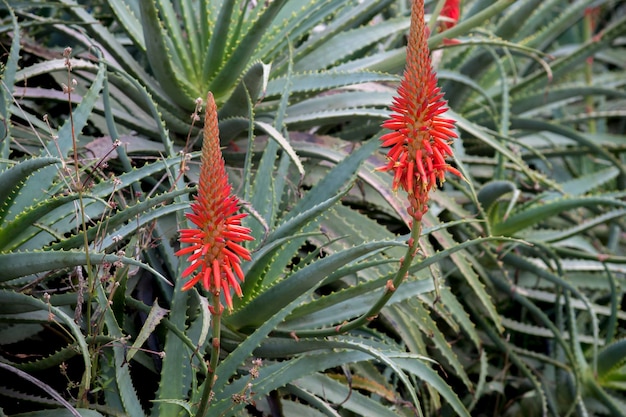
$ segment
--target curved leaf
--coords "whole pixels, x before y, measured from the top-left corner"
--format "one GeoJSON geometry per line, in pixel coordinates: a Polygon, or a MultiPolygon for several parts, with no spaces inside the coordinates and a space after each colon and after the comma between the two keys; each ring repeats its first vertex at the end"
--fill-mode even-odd
{"type": "Polygon", "coordinates": [[[247,304],[228,318],[230,324],[239,328],[251,326],[256,327],[261,323],[267,320],[283,308],[281,302],[286,302],[306,293],[316,286],[328,282],[328,276],[339,268],[357,259],[377,252],[382,249],[397,245],[404,245],[404,243],[389,241],[367,243],[323,258],[300,269],[259,294],[247,304]]]}
{"type": "Polygon", "coordinates": [[[51,157],[39,157],[22,161],[5,170],[0,173],[0,182],[2,186],[0,189],[0,223],[5,219],[12,205],[13,200],[23,186],[27,178],[32,174],[43,167],[57,163],[63,164],[62,159],[51,157]]]}
{"type": "MultiPolygon", "coordinates": [[[[0,274],[0,283],[9,281],[13,279],[39,273],[59,269],[68,268],[87,264],[87,255],[81,251],[29,251],[27,252],[22,252],[0,253],[0,265],[4,266],[0,274]]],[[[122,256],[98,253],[89,253],[90,261],[93,264],[123,262],[132,265],[141,267],[167,282],[166,278],[158,272],[149,266],[134,259],[122,256]]]]}
{"type": "Polygon", "coordinates": [[[588,197],[569,197],[542,202],[512,213],[508,218],[496,224],[492,225],[492,232],[497,235],[511,236],[515,235],[525,228],[535,225],[545,219],[570,209],[577,209],[583,207],[609,206],[626,207],[626,203],[614,198],[598,196],[599,197],[592,196],[588,197]]]}
{"type": "Polygon", "coordinates": [[[195,105],[194,101],[197,96],[202,94],[186,78],[187,74],[181,73],[180,69],[175,67],[166,40],[166,35],[163,31],[159,17],[156,2],[149,0],[139,0],[143,33],[147,54],[146,54],[156,78],[160,81],[160,84],[167,94],[169,98],[183,108],[188,109],[194,109],[195,105]]]}

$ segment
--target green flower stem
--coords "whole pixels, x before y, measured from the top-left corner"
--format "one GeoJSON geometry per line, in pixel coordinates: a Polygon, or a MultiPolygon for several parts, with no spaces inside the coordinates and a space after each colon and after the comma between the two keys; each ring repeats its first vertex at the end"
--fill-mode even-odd
{"type": "MultiPolygon", "coordinates": [[[[92,321],[92,301],[95,297],[95,281],[94,273],[90,259],[89,244],[85,211],[84,196],[84,188],[81,182],[81,173],[79,167],[78,150],[76,134],[74,126],[74,113],[72,105],[72,82],[70,60],[71,48],[66,48],[64,54],[66,61],[67,78],[68,84],[66,88],[67,100],[69,108],[69,120],[71,128],[71,134],[73,154],[73,162],[75,178],[69,178],[75,191],[78,195],[81,225],[83,233],[83,243],[86,261],[85,267],[88,276],[87,293],[87,337],[98,336],[93,332],[92,321]]],[[[91,357],[91,374],[87,370],[83,373],[78,395],[77,406],[82,407],[88,404],[87,395],[90,390],[92,378],[96,377],[96,373],[98,362],[98,355],[94,353],[97,350],[93,348],[91,357]]],[[[79,292],[85,289],[80,287],[79,292]]]]}
{"type": "Polygon", "coordinates": [[[436,4],[434,9],[432,10],[430,19],[428,23],[428,29],[430,33],[434,33],[435,31],[435,27],[437,23],[437,18],[439,17],[445,3],[445,0],[438,0],[436,4]]]}
{"type": "Polygon", "coordinates": [[[199,417],[203,417],[207,415],[210,403],[213,396],[213,388],[216,377],[215,372],[218,366],[220,351],[220,340],[221,326],[222,308],[220,300],[220,294],[216,291],[212,297],[212,344],[210,361],[206,379],[204,385],[201,399],[196,416],[199,417]]]}
{"type": "Polygon", "coordinates": [[[331,336],[350,331],[365,325],[375,318],[397,290],[405,279],[409,269],[418,252],[419,239],[422,228],[422,223],[415,220],[408,243],[407,253],[401,260],[400,267],[392,280],[388,281],[383,294],[366,313],[355,319],[332,328],[298,331],[292,333],[291,336],[307,338],[308,337],[322,337],[331,336]]]}
{"type": "Polygon", "coordinates": [[[409,269],[418,251],[419,242],[419,238],[422,228],[422,223],[415,221],[411,231],[411,235],[408,241],[408,246],[406,255],[401,261],[400,266],[393,280],[388,281],[384,293],[370,309],[368,312],[354,320],[341,325],[336,328],[337,333],[349,331],[365,325],[377,316],[393,295],[405,279],[409,269]]]}

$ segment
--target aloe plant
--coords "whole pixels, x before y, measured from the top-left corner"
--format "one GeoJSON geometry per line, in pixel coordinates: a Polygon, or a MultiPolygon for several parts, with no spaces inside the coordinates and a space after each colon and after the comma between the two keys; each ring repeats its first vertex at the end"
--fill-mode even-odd
{"type": "Polygon", "coordinates": [[[211,371],[216,372],[210,415],[278,414],[291,415],[472,415],[486,411],[499,415],[622,415],[624,410],[622,309],[624,204],[623,47],[624,13],[613,1],[464,1],[456,24],[436,25],[444,1],[429,2],[430,44],[439,60],[437,71],[461,136],[455,143],[456,165],[467,181],[447,180],[442,192],[434,192],[421,236],[421,251],[401,288],[365,326],[350,328],[382,300],[405,252],[409,221],[402,192],[394,194],[392,177],[376,170],[387,162],[376,150],[379,134],[405,61],[404,36],[409,27],[408,2],[328,0],[318,2],[108,1],[91,10],[65,0],[44,17],[3,4],[2,44],[7,51],[0,90],[1,182],[0,199],[0,338],[1,408],[27,415],[194,415],[211,371]],[[218,101],[221,138],[231,180],[248,213],[246,225],[257,240],[248,245],[252,260],[244,266],[243,296],[223,318],[219,366],[208,370],[213,322],[204,290],[181,291],[184,266],[177,256],[176,229],[183,226],[190,184],[198,180],[197,153],[186,154],[198,140],[197,100],[211,90],[218,101]],[[52,39],[75,45],[71,56],[62,58],[52,39]],[[23,39],[34,39],[40,48],[19,49],[23,39]],[[37,358],[20,355],[26,346],[36,346],[37,358]],[[68,13],[77,27],[58,23],[68,13]],[[41,109],[53,110],[46,124],[41,109]]]}
{"type": "MultiPolygon", "coordinates": [[[[282,91],[288,64],[292,60],[296,73],[291,105],[302,104],[293,108],[292,126],[322,124],[327,121],[350,120],[350,112],[365,118],[383,117],[380,108],[390,100],[390,93],[367,95],[341,87],[362,85],[366,83],[395,80],[394,76],[363,68],[340,70],[337,65],[350,59],[354,52],[365,49],[372,56],[376,45],[384,39],[400,37],[409,24],[404,16],[378,25],[374,34],[366,24],[391,4],[391,0],[362,2],[341,0],[326,0],[322,2],[274,1],[269,4],[231,0],[221,3],[209,1],[109,1],[106,5],[116,18],[116,28],[109,27],[71,0],[62,3],[78,22],[82,23],[90,37],[87,41],[81,32],[64,27],[64,34],[80,43],[92,53],[105,52],[101,57],[111,72],[112,98],[121,111],[113,116],[121,124],[151,138],[158,138],[158,130],[150,104],[143,99],[141,90],[145,89],[154,101],[168,128],[179,134],[187,135],[189,114],[193,112],[196,99],[212,91],[219,105],[224,141],[245,128],[249,104],[265,99],[258,111],[270,117],[274,114],[277,95],[282,91]],[[317,100],[307,101],[315,95],[330,90],[343,97],[344,105],[328,113],[327,102],[317,100]],[[352,48],[336,49],[338,43],[352,48]],[[132,44],[132,50],[125,45],[128,39],[132,44]]],[[[19,77],[23,79],[43,73],[55,73],[63,68],[61,62],[48,61],[45,65],[36,65],[21,71],[19,77]]],[[[90,81],[93,68],[84,55],[74,63],[75,68],[85,70],[80,76],[90,81]]],[[[28,96],[42,94],[41,90],[31,90],[27,85],[23,92],[28,96]]],[[[58,97],[50,90],[42,93],[52,98],[58,97]]]]}
{"type": "MultiPolygon", "coordinates": [[[[191,167],[188,176],[195,177],[193,162],[176,155],[176,146],[164,129],[158,111],[169,128],[188,131],[194,128],[180,121],[183,110],[191,111],[194,95],[180,96],[185,86],[175,86],[180,100],[170,104],[168,95],[130,60],[119,66],[110,52],[125,54],[90,16],[73,7],[75,17],[89,23],[89,32],[100,46],[97,65],[67,53],[65,59],[34,65],[15,73],[15,79],[26,79],[44,72],[62,80],[79,105],[46,148],[57,158],[38,156],[2,173],[13,185],[4,199],[16,218],[6,215],[4,258],[11,266],[6,275],[6,299],[29,308],[5,307],[3,314],[8,345],[42,336],[44,325],[59,316],[73,334],[85,365],[76,367],[82,375],[74,405],[61,400],[55,388],[38,383],[55,403],[81,415],[85,406],[103,414],[170,415],[193,409],[208,371],[200,355],[207,347],[210,322],[203,294],[180,292],[180,268],[172,243],[172,212],[182,221],[181,201],[160,206],[187,193],[180,181],[181,168],[191,167]],[[117,140],[119,127],[137,127],[142,133],[160,138],[164,159],[133,169],[123,146],[116,147],[121,170],[114,182],[96,174],[103,166],[86,166],[77,153],[74,132],[81,132],[89,119],[117,140]],[[40,298],[16,292],[25,283],[45,292],[49,284],[38,282],[39,273],[50,271],[51,286],[69,268],[73,268],[78,289],[40,298]],[[141,365],[161,379],[150,411],[135,390],[127,362],[141,365]],[[129,267],[139,265],[155,275],[177,282],[173,292],[166,284],[157,288],[169,315],[154,301],[141,295],[149,286],[129,267]],[[144,343],[154,339],[159,325],[167,329],[163,339],[165,356],[158,361],[161,371],[152,366],[144,343]],[[51,165],[66,166],[68,156],[88,179],[70,188],[68,195],[56,200],[53,196],[66,190],[61,180],[80,171],[53,170],[51,165]],[[113,196],[122,193],[142,199],[147,184],[166,191],[161,195],[128,206],[113,196]],[[149,266],[138,263],[135,248],[152,230],[162,238],[159,248],[146,247],[139,254],[149,266]],[[125,306],[147,315],[139,328],[134,328],[124,311],[125,306]],[[67,209],[75,199],[83,202],[80,211],[70,211],[85,222],[77,227],[67,209]],[[19,337],[13,324],[33,319],[30,330],[19,337]],[[136,110],[131,124],[119,110],[121,102],[136,110]],[[84,334],[61,309],[74,309],[74,318],[86,326],[84,334]],[[151,128],[140,127],[140,120],[152,117],[151,128]],[[50,199],[36,192],[36,185],[47,190],[50,199]],[[37,256],[39,262],[28,264],[26,256],[37,256]],[[88,275],[87,293],[83,292],[83,275],[88,275]],[[24,237],[12,235],[11,231],[24,230],[24,237]],[[20,253],[22,248],[44,252],[20,253]],[[133,103],[123,98],[130,93],[133,103]]],[[[399,254],[385,253],[405,243],[364,217],[372,229],[348,246],[331,247],[324,243],[311,253],[301,252],[306,241],[320,241],[321,214],[347,210],[338,203],[351,186],[363,161],[379,146],[375,138],[348,157],[345,151],[335,155],[337,165],[304,199],[297,199],[286,177],[295,168],[297,182],[309,182],[304,163],[294,151],[286,131],[288,100],[359,82],[388,81],[396,77],[366,71],[355,74],[324,72],[323,62],[315,73],[295,72],[300,60],[347,27],[365,22],[385,5],[378,2],[348,3],[340,11],[338,2],[327,2],[306,24],[315,25],[331,16],[336,20],[322,37],[294,49],[293,56],[273,57],[282,78],[272,85],[285,94],[279,102],[257,107],[258,116],[251,112],[268,72],[265,65],[253,65],[242,79],[227,70],[221,77],[233,77],[232,87],[222,90],[222,121],[250,131],[248,149],[252,149],[254,127],[273,137],[264,150],[258,167],[252,168],[252,152],[246,156],[243,193],[259,222],[251,224],[260,242],[247,271],[246,296],[234,314],[225,318],[224,351],[230,355],[218,367],[212,411],[229,413],[251,401],[260,401],[274,390],[288,389],[322,409],[327,408],[322,392],[310,394],[297,387],[318,378],[331,378],[324,371],[349,361],[356,371],[373,369],[369,363],[375,360],[389,367],[406,391],[407,410],[422,410],[412,377],[426,381],[437,405],[441,394],[456,411],[464,413],[464,405],[430,366],[421,349],[406,355],[404,348],[382,333],[337,335],[326,342],[305,332],[328,333],[340,322],[332,310],[354,299],[373,300],[379,298],[399,254]],[[341,302],[331,306],[322,299],[313,304],[302,302],[338,285],[343,286],[363,270],[367,281],[336,295],[341,302]],[[284,304],[267,305],[264,300],[280,296],[284,304]],[[254,394],[245,388],[256,370],[254,394]],[[316,326],[302,328],[298,321],[314,320],[316,326]],[[290,335],[294,331],[301,333],[299,343],[290,335]],[[242,372],[251,372],[249,377],[235,378],[242,372]],[[265,193],[268,179],[273,193],[265,193]],[[236,393],[243,402],[231,401],[236,393]],[[350,8],[359,13],[355,20],[350,8]]],[[[4,361],[6,371],[19,375],[61,365],[63,370],[76,354],[73,343],[66,341],[37,361],[4,361]]],[[[406,284],[407,291],[391,305],[405,303],[408,298],[433,291],[432,281],[426,277],[406,284]]],[[[374,403],[367,395],[356,395],[357,401],[346,404],[344,410],[365,410],[374,403]]],[[[8,398],[29,399],[36,406],[50,401],[9,390],[8,398]]],[[[440,347],[459,372],[461,367],[440,336],[440,347]]],[[[365,381],[384,381],[385,375],[368,372],[358,377],[365,381]]],[[[142,3],[143,19],[155,18],[148,3],[142,3]]],[[[356,310],[342,313],[346,320],[363,315],[368,311],[356,310]]],[[[28,135],[45,131],[46,125],[34,122],[28,135]]],[[[384,25],[387,34],[406,29],[405,25],[384,25]]],[[[327,225],[330,232],[350,226],[341,220],[335,225],[327,225]]],[[[388,407],[378,404],[373,410],[393,414],[388,407]]],[[[379,177],[373,185],[380,190],[386,186],[379,177]]],[[[6,108],[16,115],[20,110],[7,102],[6,108]]],[[[345,119],[352,104],[338,112],[345,119]]],[[[150,31],[147,23],[144,36],[162,36],[150,31]]],[[[27,139],[20,131],[13,144],[27,139]]],[[[63,28],[69,36],[79,36],[69,28],[63,28]]],[[[283,50],[290,45],[283,33],[283,50]]],[[[411,305],[397,308],[410,313],[411,305]]],[[[445,258],[447,251],[430,261],[445,258]]],[[[305,28],[288,26],[290,32],[305,28]]],[[[340,393],[350,384],[336,387],[340,393]]],[[[221,41],[213,35],[216,49],[221,41]]],[[[269,7],[278,11],[281,2],[269,7]]],[[[302,33],[291,42],[301,42],[302,33]]],[[[372,111],[377,118],[386,113],[372,111]]],[[[25,87],[27,94],[37,93],[25,87]]],[[[321,156],[318,149],[311,156],[321,156]]]]}
{"type": "MultiPolygon", "coordinates": [[[[516,2],[470,37],[459,36],[442,46],[439,76],[449,81],[444,85],[450,105],[456,113],[465,155],[461,158],[472,187],[464,188],[472,203],[462,209],[445,200],[440,203],[460,217],[476,215],[485,222],[459,232],[468,238],[483,234],[519,237],[532,246],[521,245],[514,251],[502,253],[496,245],[472,255],[486,284],[496,290],[498,314],[512,341],[503,341],[497,327],[482,318],[483,313],[468,303],[473,317],[499,351],[505,353],[513,368],[506,375],[524,378],[526,386],[517,392],[526,399],[499,411],[502,415],[576,415],[595,414],[622,415],[623,395],[598,381],[598,358],[605,356],[602,345],[624,337],[615,325],[621,312],[615,301],[623,296],[614,284],[622,280],[623,247],[618,238],[623,229],[623,150],[612,141],[624,134],[609,134],[614,115],[608,110],[625,99],[614,82],[623,76],[625,66],[609,64],[617,38],[624,35],[624,13],[612,13],[611,3],[574,2],[565,12],[560,1],[538,2],[516,2]],[[601,15],[606,17],[601,28],[596,26],[601,15]]],[[[484,2],[467,2],[457,26],[479,14],[484,2]]],[[[482,391],[486,399],[502,397],[495,391],[482,391]]],[[[460,268],[458,274],[464,289],[465,272],[460,268]]],[[[494,365],[507,366],[506,361],[494,365]]]]}

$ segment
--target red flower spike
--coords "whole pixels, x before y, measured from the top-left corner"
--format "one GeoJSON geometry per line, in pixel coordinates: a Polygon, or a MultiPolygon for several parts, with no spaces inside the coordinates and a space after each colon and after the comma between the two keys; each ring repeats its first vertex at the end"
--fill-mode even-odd
{"type": "MultiPolygon", "coordinates": [[[[407,191],[410,205],[409,214],[418,222],[428,209],[427,205],[429,193],[439,182],[443,182],[446,171],[461,177],[460,172],[445,162],[446,157],[453,156],[450,144],[453,138],[457,137],[453,130],[455,121],[441,116],[447,111],[446,103],[443,99],[443,94],[437,84],[437,78],[432,68],[430,54],[427,44],[427,29],[424,20],[424,0],[416,0],[413,4],[404,75],[391,106],[392,113],[389,119],[381,126],[393,131],[381,136],[382,147],[390,147],[387,156],[389,162],[377,170],[384,171],[393,171],[394,176],[392,184],[394,191],[399,187],[407,191]]],[[[458,11],[458,2],[450,1],[452,7],[455,3],[458,11]]]]}
{"type": "Polygon", "coordinates": [[[231,293],[232,289],[241,298],[242,292],[236,277],[243,281],[244,275],[240,266],[241,259],[251,260],[249,252],[240,242],[253,240],[249,229],[241,225],[241,220],[247,215],[244,213],[237,214],[240,200],[232,193],[220,147],[216,104],[213,97],[209,92],[205,117],[200,175],[198,185],[198,193],[191,205],[192,212],[185,215],[197,228],[180,230],[180,244],[191,244],[176,252],[177,256],[189,255],[188,260],[190,264],[182,273],[183,278],[196,274],[183,285],[182,290],[188,290],[200,282],[205,289],[214,294],[224,293],[224,299],[229,310],[233,309],[231,293]]]}

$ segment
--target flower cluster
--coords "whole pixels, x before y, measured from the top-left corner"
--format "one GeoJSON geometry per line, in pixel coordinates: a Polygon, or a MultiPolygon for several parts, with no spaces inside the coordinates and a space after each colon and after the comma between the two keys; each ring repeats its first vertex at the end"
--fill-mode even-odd
{"type": "Polygon", "coordinates": [[[216,104],[211,93],[208,94],[205,116],[201,164],[197,195],[191,206],[192,212],[185,215],[197,228],[180,230],[180,243],[191,245],[176,251],[177,256],[190,254],[188,258],[190,264],[182,273],[183,278],[197,273],[183,285],[183,290],[188,290],[200,281],[205,289],[216,295],[222,292],[228,308],[232,310],[232,302],[231,289],[241,298],[242,292],[238,281],[243,281],[244,275],[240,265],[241,259],[250,260],[250,252],[240,244],[252,240],[249,229],[241,225],[241,220],[247,215],[243,213],[236,214],[239,208],[239,200],[233,193],[229,183],[220,146],[216,104]]]}
{"type": "Polygon", "coordinates": [[[461,177],[461,173],[446,162],[446,158],[453,155],[450,145],[453,138],[458,137],[454,131],[454,121],[442,116],[447,110],[446,103],[443,99],[443,94],[437,84],[437,78],[432,68],[430,54],[427,44],[428,31],[424,22],[424,9],[423,0],[416,0],[412,6],[411,25],[407,48],[406,68],[396,96],[391,107],[392,113],[390,117],[382,126],[393,131],[381,136],[382,146],[391,147],[388,152],[388,163],[378,170],[394,172],[393,189],[402,188],[409,194],[409,214],[418,222],[428,209],[427,205],[429,192],[439,183],[445,181],[445,172],[450,172],[461,177]]]}

